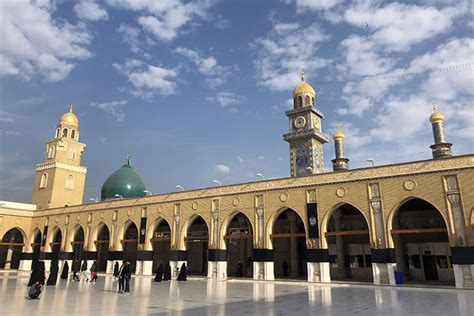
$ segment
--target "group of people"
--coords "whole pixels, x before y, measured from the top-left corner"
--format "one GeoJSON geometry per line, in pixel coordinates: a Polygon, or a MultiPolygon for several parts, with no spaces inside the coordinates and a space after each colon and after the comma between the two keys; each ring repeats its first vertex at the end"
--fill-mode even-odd
{"type": "Polygon", "coordinates": [[[113,275],[114,279],[118,279],[119,288],[118,289],[118,293],[126,295],[129,295],[130,291],[130,282],[132,271],[131,266],[129,261],[124,261],[120,267],[118,262],[115,262],[114,267],[113,275]]]}
{"type": "MultiPolygon", "coordinates": [[[[32,265],[32,270],[28,284],[29,288],[28,295],[30,299],[39,299],[42,289],[46,281],[46,285],[56,285],[59,271],[59,264],[57,260],[51,261],[50,271],[47,281],[46,276],[45,261],[34,261],[32,265]]],[[[89,277],[87,273],[88,268],[85,259],[82,265],[79,260],[75,260],[73,264],[73,274],[72,281],[81,281],[77,275],[80,270],[81,276],[87,282],[89,281],[89,277]]],[[[97,264],[95,260],[90,269],[91,277],[90,282],[95,284],[98,278],[97,273],[97,264]]],[[[63,280],[67,280],[69,275],[69,266],[67,260],[63,266],[60,278],[63,280]]]]}
{"type": "MultiPolygon", "coordinates": [[[[155,282],[158,282],[171,280],[171,267],[169,263],[166,263],[165,268],[161,262],[157,269],[156,275],[154,279],[155,282]]],[[[185,263],[183,263],[181,267],[182,268],[176,268],[176,272],[178,276],[177,279],[179,281],[186,281],[187,279],[187,268],[185,263]]]]}

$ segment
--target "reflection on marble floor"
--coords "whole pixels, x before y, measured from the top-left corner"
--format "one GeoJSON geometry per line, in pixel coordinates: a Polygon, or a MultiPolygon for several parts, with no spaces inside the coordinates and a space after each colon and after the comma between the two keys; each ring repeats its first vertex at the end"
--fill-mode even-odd
{"type": "Polygon", "coordinates": [[[105,315],[109,314],[146,315],[310,315],[472,315],[474,310],[474,291],[449,289],[375,287],[368,285],[345,285],[313,284],[293,282],[254,282],[250,280],[239,281],[231,280],[226,282],[214,280],[192,279],[186,282],[175,281],[156,283],[151,278],[143,277],[132,278],[131,295],[125,296],[116,293],[118,283],[110,277],[101,276],[96,284],[58,280],[57,286],[46,286],[39,301],[26,300],[28,275],[14,272],[0,272],[0,315],[105,315]]]}

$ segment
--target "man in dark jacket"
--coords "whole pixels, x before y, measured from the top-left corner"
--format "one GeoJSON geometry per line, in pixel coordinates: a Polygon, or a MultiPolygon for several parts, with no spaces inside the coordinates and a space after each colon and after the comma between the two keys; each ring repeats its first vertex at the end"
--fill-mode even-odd
{"type": "Polygon", "coordinates": [[[73,264],[72,271],[73,269],[73,281],[80,281],[79,277],[78,277],[77,273],[80,272],[80,261],[77,259],[76,259],[73,264]]]}
{"type": "Polygon", "coordinates": [[[123,294],[128,295],[130,291],[130,287],[131,271],[131,266],[129,261],[127,261],[126,260],[125,265],[122,271],[121,276],[123,278],[124,282],[124,290],[123,294]]]}
{"type": "Polygon", "coordinates": [[[118,293],[122,294],[124,289],[124,283],[125,281],[123,277],[122,278],[124,267],[125,269],[125,262],[123,262],[119,269],[117,273],[117,276],[119,280],[118,282],[119,286],[118,293]]]}

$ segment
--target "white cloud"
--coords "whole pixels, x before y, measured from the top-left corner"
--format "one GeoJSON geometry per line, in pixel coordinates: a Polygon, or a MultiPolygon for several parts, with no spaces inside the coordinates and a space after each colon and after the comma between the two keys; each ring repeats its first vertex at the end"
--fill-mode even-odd
{"type": "Polygon", "coordinates": [[[451,27],[454,21],[461,15],[466,12],[461,5],[440,9],[430,6],[423,6],[398,3],[390,3],[385,6],[380,6],[379,3],[370,1],[360,1],[354,6],[345,11],[344,17],[345,21],[362,28],[367,28],[374,33],[370,34],[370,39],[379,44],[383,45],[385,50],[392,51],[407,51],[414,45],[439,34],[447,32],[451,27]]]}
{"type": "Polygon", "coordinates": [[[222,164],[218,164],[215,166],[215,170],[219,173],[224,174],[229,174],[230,172],[230,167],[226,165],[222,164]]]}
{"type": "Polygon", "coordinates": [[[217,103],[222,107],[226,107],[240,104],[246,100],[245,97],[229,92],[220,92],[215,96],[206,98],[208,99],[206,100],[217,103]]]}
{"type": "Polygon", "coordinates": [[[314,11],[328,10],[336,6],[340,1],[341,0],[295,0],[296,5],[298,12],[314,11]]]}
{"type": "Polygon", "coordinates": [[[162,95],[171,95],[176,93],[177,84],[174,80],[177,76],[177,70],[174,68],[166,68],[147,64],[142,61],[134,59],[129,59],[123,64],[113,64],[114,68],[121,73],[127,76],[128,79],[135,88],[132,92],[132,94],[144,97],[150,97],[157,91],[162,95]]]}
{"type": "Polygon", "coordinates": [[[122,36],[123,41],[131,46],[130,47],[130,48],[132,52],[136,53],[140,53],[144,55],[146,57],[150,57],[150,55],[144,51],[143,46],[147,44],[147,43],[140,39],[140,35],[141,31],[139,28],[133,27],[126,24],[121,24],[118,30],[118,31],[122,36]]]}
{"type": "Polygon", "coordinates": [[[38,75],[49,81],[60,81],[67,77],[75,66],[74,61],[88,59],[92,55],[88,48],[92,38],[83,25],[77,26],[69,23],[63,19],[56,19],[52,17],[55,6],[48,2],[33,2],[26,0],[18,0],[16,1],[0,1],[0,8],[2,23],[0,30],[0,37],[2,41],[0,48],[0,77],[7,76],[19,77],[25,80],[29,80],[38,75]]]}
{"type": "Polygon", "coordinates": [[[118,8],[126,9],[142,13],[137,21],[146,31],[152,34],[158,39],[164,41],[170,41],[177,37],[180,30],[196,18],[204,18],[206,15],[206,10],[214,4],[214,1],[196,1],[184,3],[179,0],[145,0],[141,1],[131,0],[105,0],[109,5],[118,8]]]}
{"type": "Polygon", "coordinates": [[[123,121],[125,117],[125,113],[123,111],[123,107],[127,104],[127,100],[122,100],[120,101],[115,101],[100,103],[92,103],[91,105],[95,107],[96,107],[102,111],[111,115],[118,121],[123,121]]]}
{"type": "Polygon", "coordinates": [[[106,10],[101,6],[93,0],[82,0],[73,7],[79,19],[90,21],[108,20],[108,14],[106,10]]]}
{"type": "Polygon", "coordinates": [[[317,56],[317,52],[319,48],[319,44],[329,39],[329,36],[323,32],[317,24],[313,24],[305,28],[303,28],[297,24],[286,24],[276,23],[272,31],[266,38],[258,38],[252,45],[254,49],[258,52],[258,57],[255,63],[259,80],[258,85],[259,85],[274,91],[283,91],[293,88],[299,81],[299,73],[303,67],[306,73],[310,74],[316,70],[328,66],[332,60],[323,58],[317,56]]]}

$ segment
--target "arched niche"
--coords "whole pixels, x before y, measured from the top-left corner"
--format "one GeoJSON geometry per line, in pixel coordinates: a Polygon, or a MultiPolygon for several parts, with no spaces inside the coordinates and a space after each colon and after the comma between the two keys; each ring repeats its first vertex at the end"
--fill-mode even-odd
{"type": "Polygon", "coordinates": [[[7,231],[2,238],[0,244],[0,268],[9,269],[18,269],[19,267],[25,240],[26,240],[25,234],[20,228],[16,227],[7,231]]]}
{"type": "Polygon", "coordinates": [[[203,275],[207,274],[207,269],[208,259],[207,261],[208,251],[209,229],[207,223],[202,216],[196,215],[191,218],[187,227],[185,239],[187,254],[188,273],[198,275],[203,275]]]}
{"type": "Polygon", "coordinates": [[[108,226],[104,223],[99,223],[98,228],[97,237],[94,243],[97,253],[97,265],[98,271],[102,271],[105,272],[107,267],[108,254],[110,242],[110,232],[108,226]]]}
{"type": "Polygon", "coordinates": [[[135,272],[136,268],[137,255],[138,249],[138,229],[135,223],[130,221],[124,232],[122,241],[121,241],[123,249],[123,257],[124,261],[129,261],[130,263],[132,272],[135,272]]]}
{"type": "Polygon", "coordinates": [[[154,224],[151,228],[149,233],[151,233],[149,240],[152,246],[153,256],[153,271],[157,271],[156,270],[160,264],[164,265],[170,261],[171,245],[171,227],[167,220],[162,218],[156,220],[154,224]]]}

